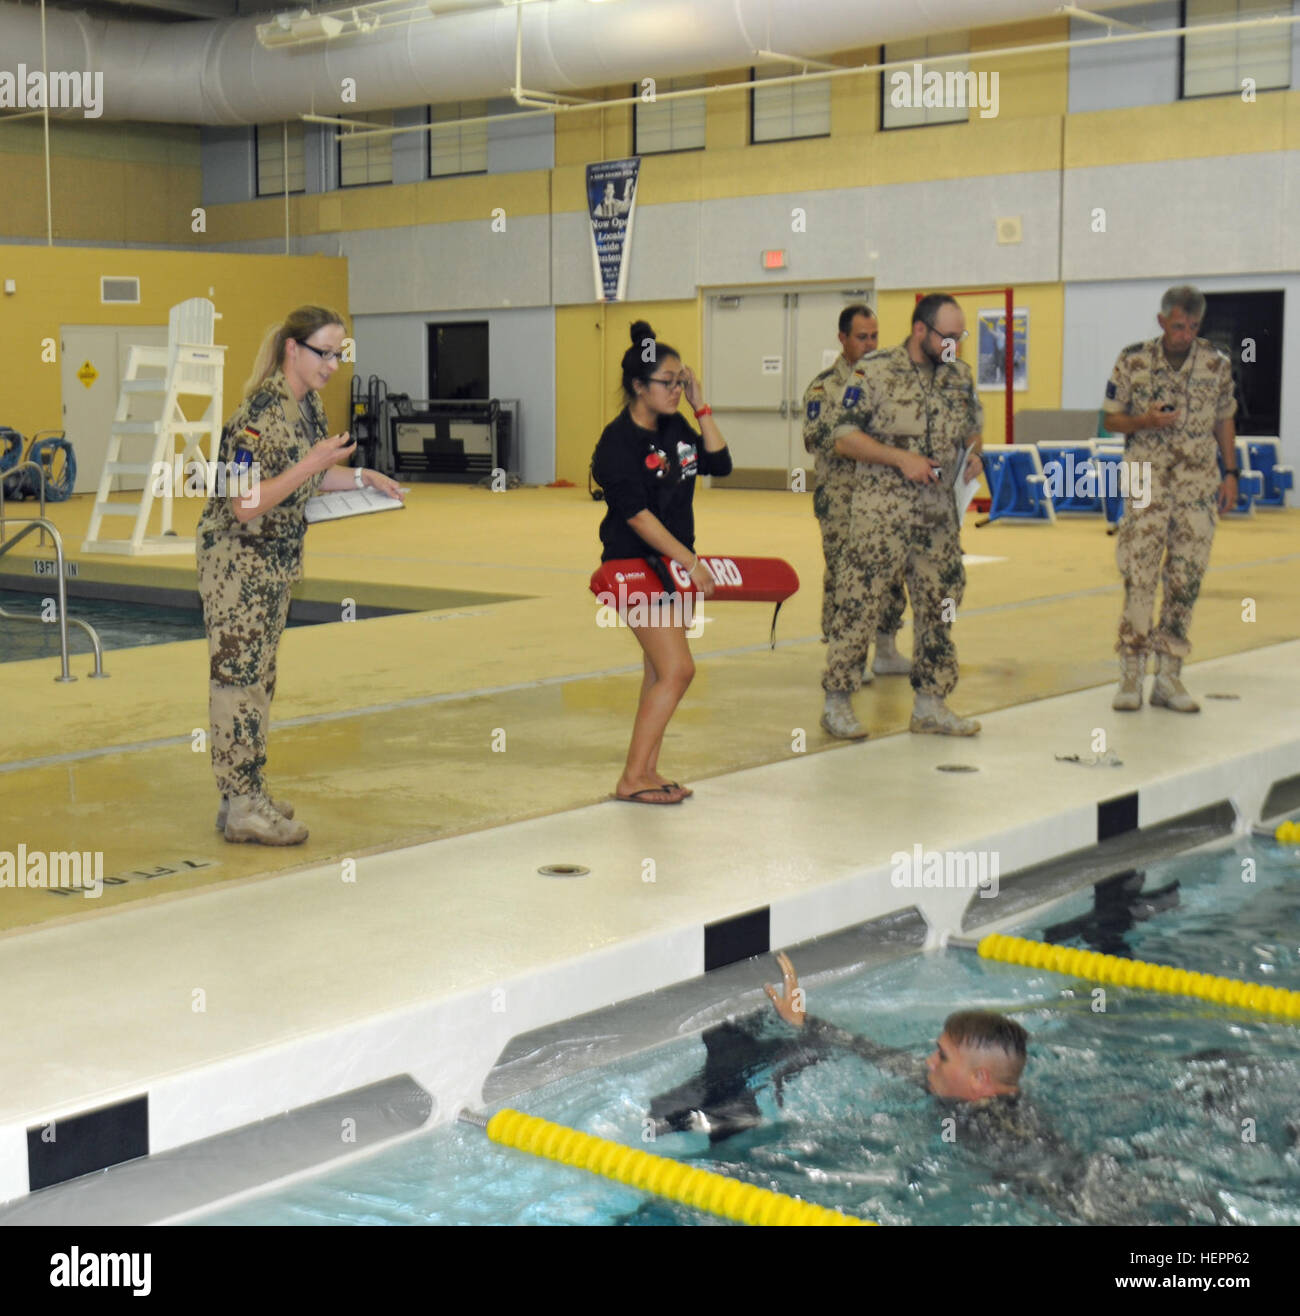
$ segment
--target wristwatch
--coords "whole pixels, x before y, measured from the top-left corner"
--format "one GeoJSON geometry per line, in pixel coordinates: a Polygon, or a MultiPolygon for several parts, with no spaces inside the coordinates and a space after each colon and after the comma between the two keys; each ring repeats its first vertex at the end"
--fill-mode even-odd
{"type": "Polygon", "coordinates": [[[1240,468],[1225,468],[1224,474],[1225,478],[1229,476],[1236,478],[1239,478],[1240,474],[1240,468]]]}
{"type": "Polygon", "coordinates": [[[354,482],[356,489],[360,490],[365,488],[364,475],[364,468],[354,468],[354,482]]]}

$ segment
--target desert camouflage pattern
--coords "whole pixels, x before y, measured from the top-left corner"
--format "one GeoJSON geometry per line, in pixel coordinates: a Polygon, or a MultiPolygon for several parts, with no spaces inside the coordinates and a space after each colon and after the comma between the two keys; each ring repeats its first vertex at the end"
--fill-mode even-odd
{"type": "Polygon", "coordinates": [[[868,643],[887,618],[890,592],[903,580],[914,611],[911,683],[916,691],[946,698],[958,680],[950,617],[963,599],[965,581],[953,484],[965,445],[982,429],[983,415],[970,369],[963,361],[941,362],[933,370],[912,363],[905,344],[867,355],[856,364],[838,404],[813,441],[832,448],[836,433],[857,429],[886,444],[932,458],[942,466],[943,479],[925,486],[906,480],[895,468],[855,461],[848,537],[836,573],[836,603],[823,686],[827,691],[857,692],[868,643]]]}
{"type": "MultiPolygon", "coordinates": [[[[823,588],[822,634],[828,638],[833,632],[836,590],[835,575],[846,547],[856,463],[835,453],[833,446],[826,447],[820,441],[825,431],[826,419],[837,406],[854,368],[841,353],[833,365],[816,376],[803,396],[803,436],[805,449],[815,457],[814,510],[822,536],[825,564],[823,588]]],[[[906,600],[900,582],[889,592],[879,630],[894,636],[901,627],[906,600]]]]}
{"type": "MultiPolygon", "coordinates": [[[[288,614],[292,584],[301,577],[305,502],[319,488],[324,472],[317,472],[281,504],[242,526],[235,517],[227,499],[214,493],[206,505],[196,533],[198,577],[210,655],[209,686],[212,766],[222,796],[263,795],[270,706],[276,683],[276,653],[288,614]]],[[[303,400],[311,420],[304,415],[280,371],[241,405],[223,431],[219,460],[234,462],[240,449],[258,464],[261,480],[271,479],[303,459],[312,445],[326,435],[326,418],[318,396],[310,391],[303,400]]]]}
{"type": "Polygon", "coordinates": [[[1164,430],[1140,430],[1126,437],[1125,461],[1149,463],[1151,498],[1145,509],[1127,501],[1118,529],[1117,560],[1126,591],[1116,648],[1121,654],[1161,653],[1184,659],[1190,652],[1189,631],[1192,613],[1209,560],[1217,517],[1218,466],[1214,425],[1233,416],[1236,408],[1229,360],[1206,339],[1196,338],[1181,369],[1174,369],[1165,358],[1161,338],[1131,345],[1121,352],[1107,386],[1105,410],[1134,416],[1170,403],[1183,414],[1179,424],[1164,430]],[[1157,581],[1163,589],[1160,621],[1152,630],[1157,581]]]}

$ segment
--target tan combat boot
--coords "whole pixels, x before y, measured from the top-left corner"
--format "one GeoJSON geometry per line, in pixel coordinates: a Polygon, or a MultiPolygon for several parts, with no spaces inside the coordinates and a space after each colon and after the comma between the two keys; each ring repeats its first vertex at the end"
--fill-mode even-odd
{"type": "MultiPolygon", "coordinates": [[[[229,798],[223,796],[215,822],[216,830],[224,832],[229,814],[229,798]]],[[[292,804],[275,800],[268,797],[268,801],[275,810],[285,818],[294,819],[294,808],[292,804]]]]}
{"type": "Polygon", "coordinates": [[[900,654],[897,649],[894,635],[887,632],[878,632],[876,639],[876,656],[873,665],[874,673],[884,675],[909,675],[911,670],[911,659],[900,654]]]}
{"type": "Polygon", "coordinates": [[[825,707],[820,723],[825,732],[838,739],[858,740],[868,738],[870,733],[857,722],[848,692],[826,692],[825,707]]]}
{"type": "Polygon", "coordinates": [[[1157,658],[1156,674],[1150,698],[1152,706],[1164,707],[1182,713],[1198,713],[1201,707],[1187,692],[1180,680],[1181,658],[1160,654],[1157,658]]]}
{"type": "Polygon", "coordinates": [[[286,818],[275,810],[264,796],[232,796],[229,803],[229,812],[224,833],[227,842],[248,842],[276,846],[299,845],[308,838],[308,830],[300,823],[286,818]]]}
{"type": "Polygon", "coordinates": [[[939,696],[917,692],[909,728],[912,733],[923,734],[937,734],[966,737],[976,735],[981,729],[981,725],[977,720],[960,717],[951,710],[939,696]]]}
{"type": "Polygon", "coordinates": [[[1117,711],[1138,711],[1142,705],[1142,687],[1145,674],[1146,660],[1145,653],[1120,652],[1121,683],[1112,703],[1112,708],[1117,711]]]}

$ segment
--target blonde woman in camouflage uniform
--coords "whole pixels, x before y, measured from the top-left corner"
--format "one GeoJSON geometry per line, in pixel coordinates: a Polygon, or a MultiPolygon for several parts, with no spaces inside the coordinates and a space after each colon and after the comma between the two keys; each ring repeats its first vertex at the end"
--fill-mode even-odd
{"type": "Polygon", "coordinates": [[[370,486],[398,498],[397,484],[376,472],[336,467],[355,447],[347,434],[326,437],[326,418],[318,393],[337,370],[346,328],[336,312],[308,305],[293,312],[263,343],[243,402],[223,430],[219,460],[223,471],[252,467],[255,479],[249,496],[228,495],[220,482],[207,502],[196,535],[199,586],[210,653],[209,683],[212,763],[222,801],[216,824],[228,840],[287,846],[304,842],[309,834],[288,804],[271,802],[263,777],[270,706],[276,683],[276,650],[287,619],[292,585],[300,578],[305,504],[312,494],[370,486]]]}
{"type": "Polygon", "coordinates": [[[1236,407],[1229,359],[1198,333],[1207,302],[1198,289],[1181,285],[1165,292],[1157,318],[1164,334],[1159,338],[1130,345],[1122,351],[1106,387],[1106,428],[1126,436],[1125,461],[1147,465],[1151,498],[1145,508],[1128,499],[1118,530],[1117,559],[1126,590],[1116,649],[1120,656],[1121,683],[1111,705],[1120,712],[1140,709],[1147,652],[1156,654],[1156,674],[1151,693],[1151,705],[1185,713],[1199,712],[1199,706],[1181,683],[1181,663],[1191,650],[1187,632],[1213,542],[1217,511],[1227,512],[1239,498],[1233,414],[1236,407]],[[1163,599],[1159,624],[1152,629],[1157,578],[1163,579],[1163,599]],[[1215,459],[1216,442],[1226,474],[1220,482],[1215,459]]]}

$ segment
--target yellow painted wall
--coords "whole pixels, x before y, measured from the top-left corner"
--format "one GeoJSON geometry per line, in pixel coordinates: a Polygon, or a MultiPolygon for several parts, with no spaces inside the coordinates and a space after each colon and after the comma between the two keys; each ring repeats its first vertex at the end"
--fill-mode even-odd
{"type": "MultiPolygon", "coordinates": [[[[193,211],[202,201],[198,127],[53,119],[50,126],[51,196],[54,238],[103,243],[197,243],[201,238],[192,231],[193,211]]],[[[0,210],[0,238],[47,237],[43,127],[40,119],[24,119],[10,124],[0,120],[0,177],[4,183],[4,198],[0,210]]]]}
{"type": "MultiPolygon", "coordinates": [[[[676,348],[690,367],[699,371],[701,354],[701,309],[698,301],[631,302],[608,305],[556,307],[556,474],[585,488],[591,456],[603,428],[616,417],[624,404],[620,385],[622,356],[631,344],[630,325],[637,320],[648,320],[658,338],[676,348]]],[[[691,411],[683,399],[681,406],[689,420],[691,411]]]]}
{"type": "MultiPolygon", "coordinates": [[[[217,323],[216,342],[227,344],[224,414],[234,411],[265,331],[297,306],[307,303],[328,305],[347,317],[347,261],[336,258],[251,255],[9,245],[0,246],[0,280],[14,279],[17,292],[0,297],[0,422],[26,434],[61,426],[61,364],[42,361],[43,339],[59,341],[61,326],[105,324],[166,325],[171,305],[194,296],[210,296],[223,318],[217,323]],[[140,277],[141,304],[137,306],[100,305],[99,278],[105,274],[140,277]]],[[[346,429],[351,366],[342,366],[324,395],[332,433],[346,429]]]]}
{"type": "MultiPolygon", "coordinates": [[[[1015,286],[1015,307],[1029,310],[1028,390],[1014,393],[1013,411],[1060,408],[1062,375],[1064,285],[1057,283],[1015,286]]],[[[977,315],[981,310],[1003,310],[1004,302],[1000,292],[991,295],[967,295],[958,287],[883,291],[877,299],[881,347],[899,344],[909,333],[917,293],[946,292],[955,298],[965,315],[968,337],[961,346],[960,356],[974,371],[977,367],[978,337],[977,315]]],[[[1000,389],[979,392],[985,415],[983,435],[987,445],[1005,442],[1005,393],[1000,389]]]]}

